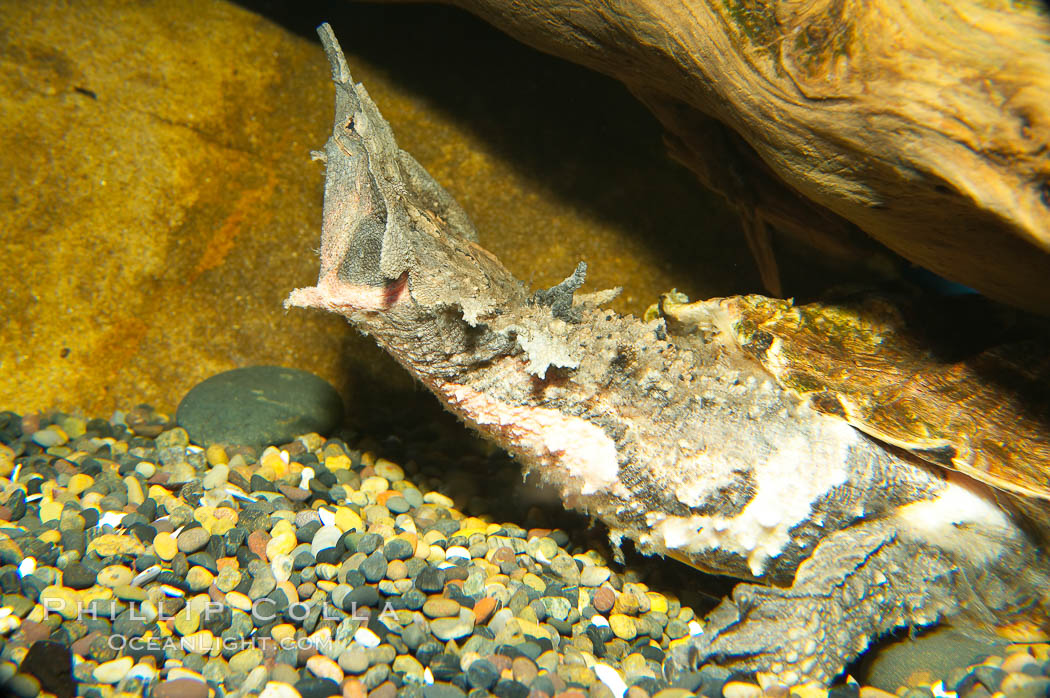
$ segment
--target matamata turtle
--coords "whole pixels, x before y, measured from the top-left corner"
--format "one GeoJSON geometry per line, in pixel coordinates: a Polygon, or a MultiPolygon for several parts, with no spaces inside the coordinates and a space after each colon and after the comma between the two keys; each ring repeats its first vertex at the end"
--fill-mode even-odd
{"type": "MultiPolygon", "coordinates": [[[[411,156],[402,151],[362,85],[355,85],[330,27],[319,30],[332,65],[336,92],[335,128],[322,153],[327,175],[318,285],[293,291],[286,305],[324,308],[341,314],[372,337],[455,413],[558,488],[565,504],[603,520],[614,539],[631,538],[643,552],[671,556],[701,569],[746,580],[705,619],[704,632],[687,640],[671,654],[678,665],[711,660],[735,669],[769,672],[787,686],[806,680],[829,682],[877,637],[898,627],[928,625],[950,616],[996,626],[1020,619],[1042,623],[1050,600],[1050,570],[1045,553],[1048,494],[1046,392],[1035,389],[1048,364],[1018,365],[1010,354],[978,353],[976,362],[943,361],[909,341],[887,305],[793,306],[788,302],[748,296],[688,305],[672,293],[646,321],[601,308],[614,292],[579,294],[586,265],[552,289],[531,293],[479,244],[466,214],[411,156]]],[[[980,316],[971,318],[975,334],[984,327],[980,316]]]]}

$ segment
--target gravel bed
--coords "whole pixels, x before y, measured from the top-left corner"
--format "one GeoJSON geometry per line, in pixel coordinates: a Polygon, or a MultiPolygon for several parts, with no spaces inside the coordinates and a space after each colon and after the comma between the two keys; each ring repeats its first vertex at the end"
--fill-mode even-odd
{"type": "MultiPolygon", "coordinates": [[[[650,588],[633,569],[610,563],[607,552],[579,544],[581,537],[553,527],[524,527],[488,516],[468,515],[442,488],[441,474],[413,459],[385,458],[382,444],[305,434],[277,448],[198,447],[165,415],[142,406],[105,420],[66,415],[0,415],[0,688],[11,695],[196,697],[220,696],[500,696],[704,696],[724,698],[882,698],[891,694],[850,683],[832,688],[774,686],[737,680],[713,665],[668,684],[661,666],[669,649],[703,630],[693,609],[667,588],[650,588]]],[[[930,686],[900,689],[905,698],[940,696],[1038,698],[1050,688],[1050,645],[1020,645],[930,686]]],[[[474,486],[499,507],[502,485],[474,486]]]]}

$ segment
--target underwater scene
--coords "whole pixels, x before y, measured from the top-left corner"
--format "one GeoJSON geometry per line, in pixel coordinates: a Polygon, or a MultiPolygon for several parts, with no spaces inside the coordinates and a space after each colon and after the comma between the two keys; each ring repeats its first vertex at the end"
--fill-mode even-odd
{"type": "Polygon", "coordinates": [[[302,697],[717,698],[1039,698],[1050,696],[1050,10],[1044,2],[877,0],[867,3],[461,0],[440,4],[196,0],[174,3],[0,1],[0,248],[7,272],[0,310],[0,696],[302,697]]]}

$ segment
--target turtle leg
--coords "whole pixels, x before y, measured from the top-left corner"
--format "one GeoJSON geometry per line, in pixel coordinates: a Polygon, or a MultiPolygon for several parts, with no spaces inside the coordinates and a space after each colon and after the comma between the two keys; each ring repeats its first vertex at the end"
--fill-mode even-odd
{"type": "Polygon", "coordinates": [[[951,554],[900,536],[891,518],[862,524],[830,535],[798,570],[794,583],[787,588],[742,584],[707,617],[704,633],[695,637],[671,658],[680,667],[694,667],[711,662],[734,670],[770,672],[786,686],[812,679],[826,685],[881,634],[902,626],[932,624],[957,606],[961,571],[951,554]]]}

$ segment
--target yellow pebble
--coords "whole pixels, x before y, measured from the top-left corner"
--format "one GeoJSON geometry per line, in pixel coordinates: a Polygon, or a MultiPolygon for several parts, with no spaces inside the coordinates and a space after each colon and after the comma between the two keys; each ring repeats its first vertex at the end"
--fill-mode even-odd
{"type": "Polygon", "coordinates": [[[423,494],[423,502],[446,508],[454,508],[454,503],[452,499],[445,495],[440,493],[431,491],[423,494]]]}
{"type": "Polygon", "coordinates": [[[404,471],[400,466],[393,462],[383,458],[379,458],[376,462],[374,466],[377,475],[384,477],[391,481],[399,481],[404,479],[405,475],[404,471]]]}
{"type": "Polygon", "coordinates": [[[281,451],[274,446],[270,446],[265,449],[259,460],[260,467],[272,469],[278,479],[288,474],[289,470],[288,461],[289,457],[287,453],[281,451]]]}
{"type": "Polygon", "coordinates": [[[365,529],[365,524],[361,517],[353,510],[347,507],[337,507],[334,522],[335,526],[344,532],[352,530],[362,533],[365,529]]]}
{"type": "Polygon", "coordinates": [[[324,459],[324,466],[330,471],[343,470],[352,468],[352,462],[348,456],[344,454],[338,454],[340,455],[328,456],[324,459]]]}
{"type": "Polygon", "coordinates": [[[637,634],[637,627],[634,619],[627,615],[616,613],[612,613],[609,618],[609,624],[615,636],[627,641],[633,640],[637,634]]]}
{"type": "Polygon", "coordinates": [[[651,592],[645,592],[650,601],[650,611],[658,613],[665,614],[668,612],[668,601],[661,593],[649,591],[651,592]]]}
{"type": "Polygon", "coordinates": [[[150,485],[148,492],[148,497],[154,499],[159,505],[163,505],[167,499],[171,498],[171,493],[159,485],[150,485]]]}
{"type": "Polygon", "coordinates": [[[38,540],[44,543],[58,544],[60,542],[61,536],[60,532],[56,530],[49,530],[37,535],[38,540]]]}
{"type": "Polygon", "coordinates": [[[275,537],[283,534],[290,533],[294,535],[295,531],[295,528],[293,523],[286,519],[279,519],[271,529],[270,532],[271,537],[275,537]]]}
{"type": "Polygon", "coordinates": [[[271,629],[270,633],[273,640],[279,643],[294,637],[296,629],[294,625],[284,623],[273,626],[271,629]]]}
{"type": "Polygon", "coordinates": [[[14,450],[5,444],[0,443],[0,477],[8,477],[14,469],[14,450]]]}
{"type": "Polygon", "coordinates": [[[269,541],[266,546],[266,554],[268,558],[272,560],[278,555],[282,555],[290,553],[297,545],[297,540],[294,533],[280,533],[269,541]]]}
{"type": "Polygon", "coordinates": [[[803,684],[791,687],[791,693],[796,695],[800,698],[826,698],[829,694],[829,690],[814,682],[810,682],[803,684]]]}
{"type": "Polygon", "coordinates": [[[78,495],[92,485],[94,481],[92,476],[82,473],[76,473],[71,476],[67,486],[67,490],[74,495],[78,495]]]}
{"type": "Polygon", "coordinates": [[[374,495],[389,489],[389,482],[386,478],[378,476],[371,476],[363,480],[359,489],[363,492],[369,493],[374,495]]]}
{"type": "Polygon", "coordinates": [[[206,448],[205,455],[207,462],[211,465],[227,464],[229,460],[224,448],[222,445],[214,444],[206,448]]]}
{"type": "Polygon", "coordinates": [[[185,651],[197,654],[206,654],[210,651],[215,640],[213,633],[209,630],[201,630],[182,638],[181,644],[185,651]]]}
{"type": "Polygon", "coordinates": [[[153,543],[154,550],[157,556],[162,560],[169,561],[174,558],[178,551],[175,538],[169,532],[160,532],[155,537],[153,543]]]}

